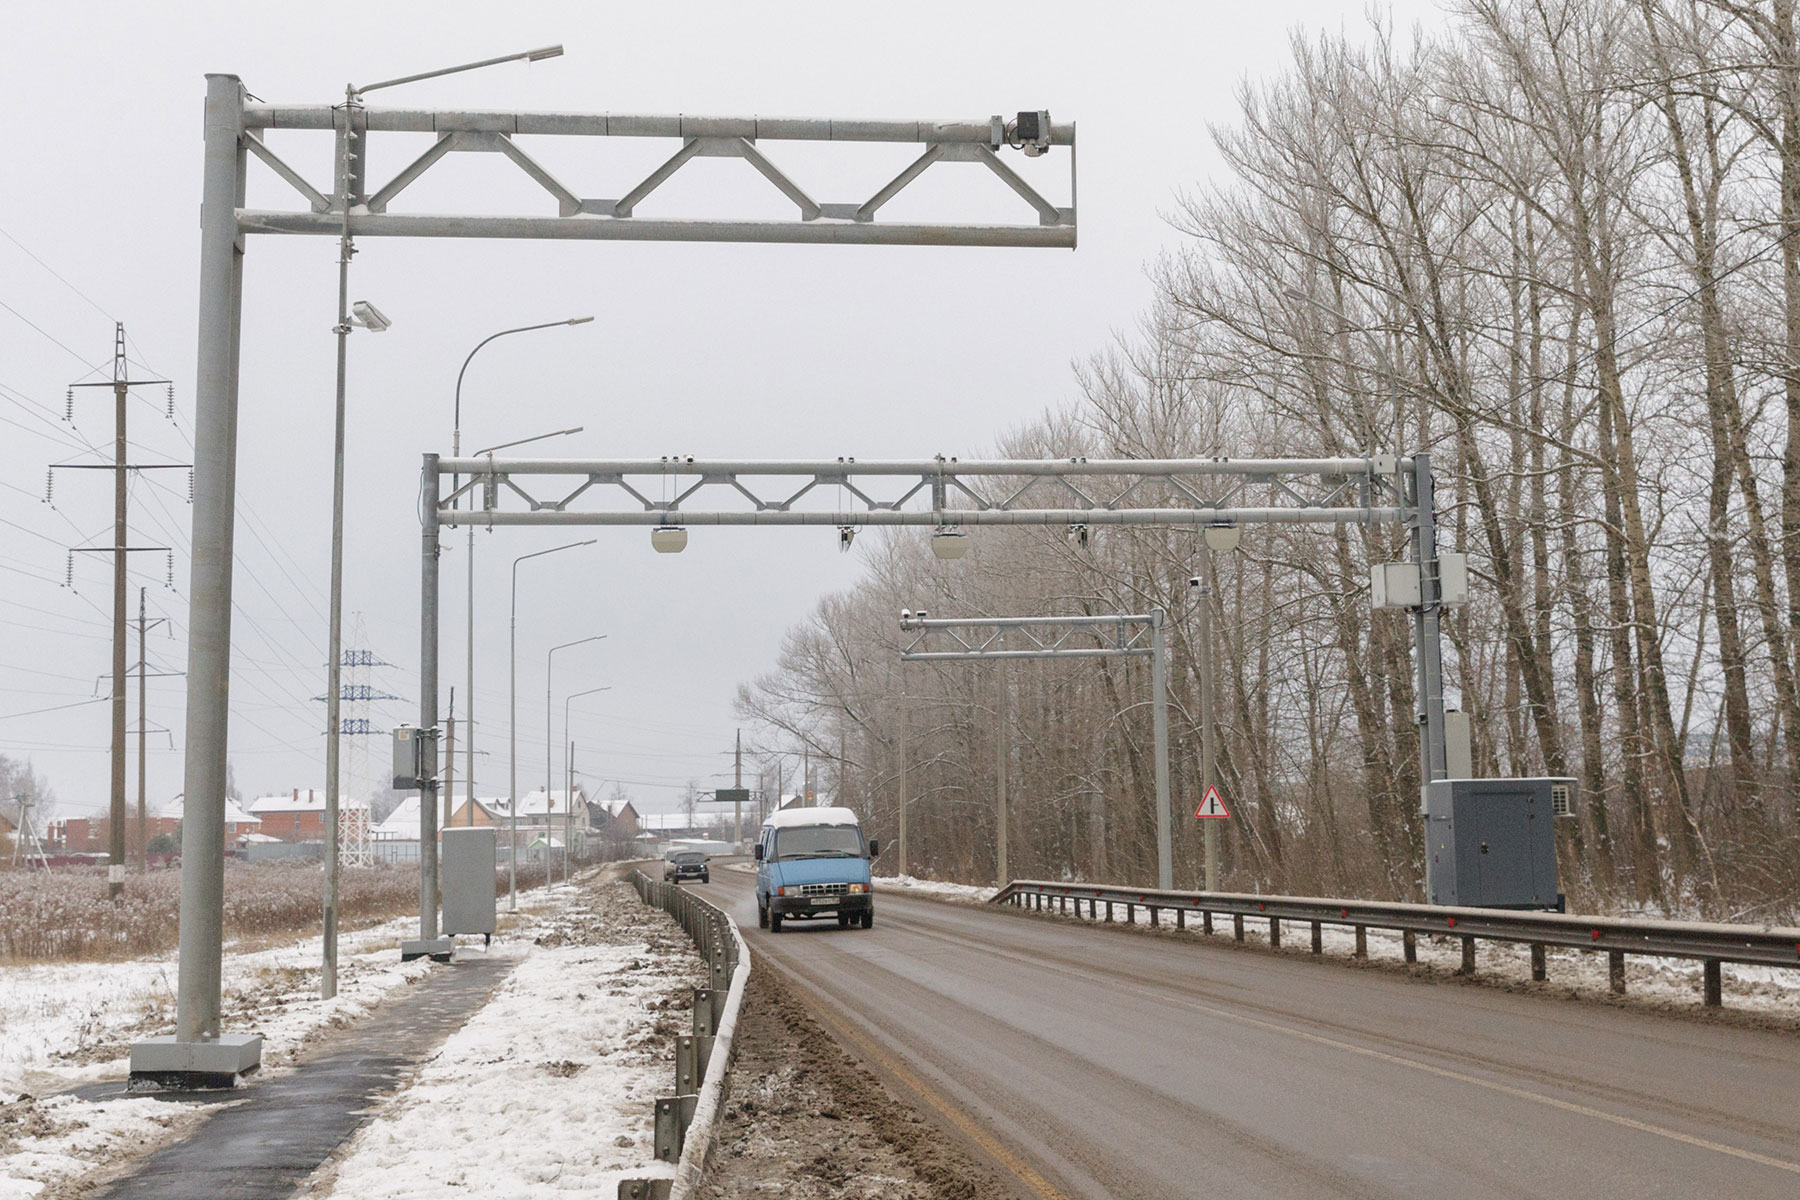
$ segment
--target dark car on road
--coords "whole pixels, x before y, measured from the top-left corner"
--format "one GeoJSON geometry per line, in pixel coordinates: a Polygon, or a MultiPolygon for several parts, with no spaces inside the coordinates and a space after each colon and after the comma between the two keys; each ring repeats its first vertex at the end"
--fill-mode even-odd
{"type": "Polygon", "coordinates": [[[665,859],[664,882],[677,882],[696,879],[703,883],[710,883],[710,873],[707,855],[699,851],[684,850],[671,852],[665,859]]]}

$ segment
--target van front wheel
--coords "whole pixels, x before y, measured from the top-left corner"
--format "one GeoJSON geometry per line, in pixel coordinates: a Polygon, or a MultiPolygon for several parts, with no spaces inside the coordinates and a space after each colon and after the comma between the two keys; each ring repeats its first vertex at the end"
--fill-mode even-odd
{"type": "Polygon", "coordinates": [[[861,916],[861,927],[865,930],[872,928],[873,920],[873,912],[871,908],[863,912],[861,916]]]}
{"type": "Polygon", "coordinates": [[[782,914],[771,909],[768,915],[768,927],[771,933],[778,933],[781,931],[783,919],[782,914]]]}

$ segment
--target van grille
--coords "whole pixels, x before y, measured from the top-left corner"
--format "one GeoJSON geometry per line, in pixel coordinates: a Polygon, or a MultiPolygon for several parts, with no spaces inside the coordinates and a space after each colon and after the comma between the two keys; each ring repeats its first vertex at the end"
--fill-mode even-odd
{"type": "Polygon", "coordinates": [[[846,885],[842,883],[825,883],[821,884],[807,884],[801,886],[801,896],[806,897],[837,895],[842,895],[846,893],[846,885]]]}

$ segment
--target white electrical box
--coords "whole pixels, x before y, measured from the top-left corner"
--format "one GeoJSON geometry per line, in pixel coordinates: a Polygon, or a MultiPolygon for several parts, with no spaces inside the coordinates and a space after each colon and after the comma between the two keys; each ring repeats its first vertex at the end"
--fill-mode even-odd
{"type": "Polygon", "coordinates": [[[1468,573],[1467,554],[1458,552],[1443,552],[1438,555],[1438,578],[1441,604],[1445,606],[1459,606],[1468,603],[1468,573]]]}
{"type": "Polygon", "coordinates": [[[1371,564],[1372,605],[1377,608],[1413,608],[1421,604],[1421,582],[1418,564],[1413,562],[1371,564]]]}
{"type": "Polygon", "coordinates": [[[1449,708],[1444,716],[1447,779],[1464,779],[1473,778],[1472,746],[1472,729],[1469,713],[1449,708]]]}

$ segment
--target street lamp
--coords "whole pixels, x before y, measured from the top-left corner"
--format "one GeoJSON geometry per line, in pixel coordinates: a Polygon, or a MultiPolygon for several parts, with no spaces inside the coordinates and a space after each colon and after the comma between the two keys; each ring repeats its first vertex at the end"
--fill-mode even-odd
{"type": "MultiPolygon", "coordinates": [[[[475,542],[475,528],[472,524],[467,531],[465,652],[466,656],[466,763],[465,778],[471,815],[475,800],[474,766],[475,758],[473,621],[474,607],[474,579],[473,554],[475,542]]],[[[570,326],[592,322],[592,315],[498,331],[486,337],[471,350],[459,370],[455,391],[453,418],[453,455],[460,456],[460,396],[463,380],[470,362],[481,349],[498,338],[518,333],[560,326],[570,326]]],[[[460,480],[453,477],[453,495],[460,480]]],[[[460,508],[460,496],[455,503],[460,508]]]]}
{"type": "Polygon", "coordinates": [[[321,998],[332,999],[337,993],[337,931],[339,876],[338,834],[340,731],[343,496],[347,338],[354,324],[381,333],[392,323],[368,301],[358,301],[353,309],[348,300],[348,268],[354,249],[350,226],[354,190],[362,183],[355,114],[366,92],[518,60],[537,61],[562,55],[563,48],[555,45],[362,85],[346,84],[342,131],[335,166],[335,202],[341,213],[337,336],[336,395],[331,568],[328,651],[325,876],[323,908],[321,998]]]}
{"type": "Polygon", "coordinates": [[[518,568],[523,561],[573,548],[594,544],[596,538],[584,540],[522,555],[514,559],[512,570],[511,603],[511,619],[509,637],[509,911],[517,911],[516,872],[518,817],[516,742],[516,629],[518,568]]]}
{"type": "MultiPolygon", "coordinates": [[[[546,803],[546,842],[551,823],[553,770],[552,763],[553,736],[552,713],[552,676],[554,655],[557,651],[605,639],[607,635],[595,635],[553,647],[547,652],[546,682],[546,770],[545,781],[546,803]]],[[[548,884],[551,870],[550,847],[546,844],[546,883],[548,884]]],[[[569,849],[567,838],[568,828],[565,821],[565,881],[567,877],[567,856],[569,849]]],[[[572,810],[572,795],[565,798],[572,810]]],[[[565,733],[567,723],[565,714],[565,733]]]]}
{"type": "Polygon", "coordinates": [[[573,782],[574,772],[573,765],[574,743],[568,740],[569,718],[569,706],[573,699],[588,695],[611,690],[610,684],[575,693],[565,698],[565,719],[564,724],[566,749],[566,766],[565,785],[569,803],[567,811],[565,827],[565,884],[569,881],[570,875],[569,856],[572,846],[573,782]]]}

